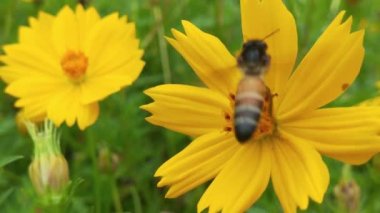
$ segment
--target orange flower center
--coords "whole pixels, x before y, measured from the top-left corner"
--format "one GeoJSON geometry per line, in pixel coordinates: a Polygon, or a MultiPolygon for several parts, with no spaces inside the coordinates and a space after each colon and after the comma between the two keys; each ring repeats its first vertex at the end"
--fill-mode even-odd
{"type": "Polygon", "coordinates": [[[69,79],[76,83],[82,82],[84,79],[85,75],[88,65],[88,61],[87,57],[83,53],[79,51],[77,52],[70,50],[66,52],[61,61],[61,66],[66,75],[70,78],[69,79]]]}
{"type": "Polygon", "coordinates": [[[253,138],[256,140],[261,138],[265,136],[272,135],[274,131],[275,127],[275,123],[273,118],[272,115],[272,105],[271,107],[272,101],[272,97],[267,97],[264,102],[263,105],[261,114],[259,122],[256,130],[253,135],[253,138]]]}

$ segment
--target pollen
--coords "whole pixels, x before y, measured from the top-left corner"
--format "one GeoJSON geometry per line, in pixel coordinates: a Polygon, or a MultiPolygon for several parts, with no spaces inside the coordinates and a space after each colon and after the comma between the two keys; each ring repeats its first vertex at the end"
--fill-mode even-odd
{"type": "Polygon", "coordinates": [[[61,66],[64,72],[68,77],[71,80],[76,83],[82,82],[84,79],[85,75],[88,65],[88,59],[83,52],[77,51],[72,51],[70,50],[66,52],[61,61],[61,66]]]}
{"type": "Polygon", "coordinates": [[[254,133],[253,138],[255,139],[259,139],[263,137],[273,135],[275,128],[275,124],[274,119],[272,115],[271,102],[272,97],[267,97],[263,103],[263,106],[259,122],[256,130],[254,133]]]}

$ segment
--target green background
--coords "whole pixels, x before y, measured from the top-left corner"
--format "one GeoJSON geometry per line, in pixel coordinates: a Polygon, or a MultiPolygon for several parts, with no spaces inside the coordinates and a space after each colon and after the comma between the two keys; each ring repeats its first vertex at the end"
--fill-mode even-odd
{"type": "MultiPolygon", "coordinates": [[[[189,20],[203,30],[219,37],[233,54],[239,50],[242,41],[240,19],[240,8],[238,0],[150,0],[93,0],[85,3],[96,8],[102,16],[116,11],[128,15],[130,20],[136,22],[138,36],[141,40],[141,47],[145,49],[144,59],[146,64],[139,79],[130,87],[110,96],[101,103],[101,113],[96,123],[83,132],[79,131],[77,127],[69,128],[64,126],[60,127],[62,146],[70,167],[70,176],[72,180],[82,180],[71,196],[67,211],[74,212],[195,212],[197,203],[207,184],[196,189],[176,199],[164,199],[165,189],[156,188],[157,179],[153,177],[155,170],[165,161],[178,152],[190,142],[191,138],[148,123],[143,119],[149,115],[138,107],[152,101],[141,92],[153,86],[165,83],[182,83],[194,85],[202,84],[180,55],[166,43],[164,36],[171,36],[170,29],[174,28],[182,30],[181,19],[189,20]]],[[[340,10],[346,10],[348,15],[354,16],[354,29],[366,28],[365,46],[366,54],[361,73],[353,85],[337,100],[329,105],[334,106],[350,106],[377,95],[376,83],[380,69],[380,0],[307,0],[286,0],[286,4],[295,17],[298,26],[299,42],[298,62],[302,58],[325,28],[340,10]]],[[[19,131],[15,123],[16,110],[13,106],[15,99],[0,92],[0,212],[39,212],[41,208],[27,175],[27,171],[33,151],[31,139],[19,131]],[[16,160],[17,156],[24,156],[16,160]]],[[[19,25],[27,25],[29,16],[35,17],[40,9],[55,14],[65,3],[75,7],[77,2],[73,0],[50,0],[29,2],[17,0],[0,0],[0,45],[17,42],[17,33],[19,25]]],[[[380,212],[380,163],[370,161],[367,165],[352,167],[352,175],[361,189],[360,204],[361,212],[380,212]]],[[[331,174],[330,186],[321,205],[312,202],[306,212],[343,212],[333,192],[334,187],[342,177],[342,163],[325,158],[331,174]]],[[[258,203],[248,212],[281,212],[280,205],[270,185],[258,203]]],[[[5,87],[5,83],[0,83],[1,90],[5,87]]]]}

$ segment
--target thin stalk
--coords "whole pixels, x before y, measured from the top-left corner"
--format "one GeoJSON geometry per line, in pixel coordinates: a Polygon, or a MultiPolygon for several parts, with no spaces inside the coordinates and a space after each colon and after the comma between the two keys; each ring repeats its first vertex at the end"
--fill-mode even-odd
{"type": "Polygon", "coordinates": [[[158,26],[156,25],[154,25],[147,34],[142,40],[141,45],[142,48],[145,49],[149,46],[155,37],[157,33],[158,29],[158,26]]]}
{"type": "Polygon", "coordinates": [[[142,213],[142,208],[141,199],[135,186],[132,185],[130,188],[130,192],[133,200],[134,208],[134,212],[137,213],[142,213]]]}
{"type": "Polygon", "coordinates": [[[99,176],[97,163],[97,151],[95,141],[89,137],[87,137],[87,141],[85,141],[87,144],[87,150],[90,155],[92,163],[93,171],[93,177],[95,193],[95,212],[101,212],[101,193],[99,176]]]}
{"type": "Polygon", "coordinates": [[[224,17],[224,0],[215,0],[215,15],[216,31],[219,35],[220,37],[223,33],[224,17]]]}
{"type": "MultiPolygon", "coordinates": [[[[169,18],[166,18],[167,21],[165,21],[171,25],[177,23],[178,18],[183,11],[187,4],[188,4],[189,0],[181,0],[183,1],[176,2],[176,8],[175,6],[169,15],[169,18]]],[[[153,25],[149,31],[143,39],[142,38],[141,47],[144,49],[148,48],[151,43],[155,37],[157,33],[159,26],[160,25],[153,25]]]]}
{"type": "Polygon", "coordinates": [[[6,38],[7,39],[10,36],[11,32],[12,25],[14,20],[13,19],[13,15],[17,5],[18,1],[11,1],[9,4],[7,12],[6,10],[6,14],[4,17],[4,28],[2,38],[5,40],[0,39],[0,42],[4,43],[6,38]]]}
{"type": "Polygon", "coordinates": [[[115,176],[113,174],[112,177],[112,194],[115,210],[115,211],[119,213],[123,212],[120,196],[117,186],[117,180],[115,176]]]}
{"type": "Polygon", "coordinates": [[[18,184],[21,180],[20,176],[17,175],[3,168],[1,168],[0,171],[0,176],[5,179],[6,178],[11,180],[9,181],[13,181],[11,182],[15,183],[17,182],[18,184]]]}
{"type": "Polygon", "coordinates": [[[169,15],[168,13],[168,18],[166,18],[166,22],[171,26],[177,24],[178,19],[181,19],[184,10],[188,4],[190,0],[182,0],[180,1],[175,1],[175,7],[171,8],[171,11],[169,15]]]}
{"type": "Polygon", "coordinates": [[[153,12],[156,24],[158,26],[157,31],[158,29],[158,35],[157,33],[158,39],[160,56],[161,64],[163,72],[164,82],[166,83],[170,83],[171,81],[171,72],[170,67],[168,50],[167,45],[165,40],[164,29],[162,18],[162,12],[160,7],[158,6],[154,6],[153,8],[153,12]]]}
{"type": "MultiPolygon", "coordinates": [[[[140,19],[138,19],[139,15],[139,1],[137,0],[132,0],[131,2],[130,0],[130,5],[132,13],[131,12],[131,17],[133,21],[136,21],[140,19]]],[[[129,18],[128,19],[129,21],[129,18]]]]}

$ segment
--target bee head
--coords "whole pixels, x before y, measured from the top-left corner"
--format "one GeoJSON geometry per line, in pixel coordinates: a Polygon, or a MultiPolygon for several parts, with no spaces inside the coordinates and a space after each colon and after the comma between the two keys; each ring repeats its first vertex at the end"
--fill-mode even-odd
{"type": "Polygon", "coordinates": [[[237,60],[239,66],[246,74],[259,75],[266,69],[269,64],[270,58],[268,54],[266,52],[267,48],[267,44],[262,40],[250,40],[243,44],[243,47],[241,52],[237,60]]]}

